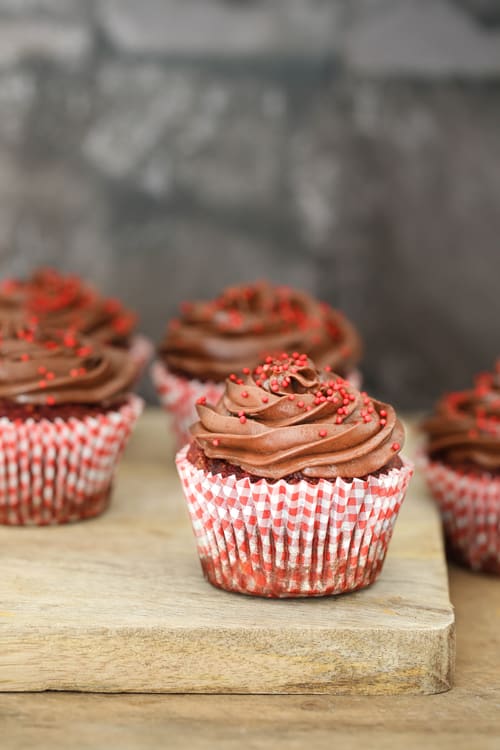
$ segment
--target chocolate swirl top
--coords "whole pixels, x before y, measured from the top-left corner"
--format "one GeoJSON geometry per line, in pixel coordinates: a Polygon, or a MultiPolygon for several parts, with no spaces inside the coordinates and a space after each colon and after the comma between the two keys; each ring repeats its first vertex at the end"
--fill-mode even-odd
{"type": "Polygon", "coordinates": [[[25,328],[0,339],[0,400],[21,404],[37,404],[51,406],[62,404],[108,405],[120,400],[128,391],[135,378],[136,370],[127,353],[119,349],[100,345],[93,340],[76,338],[72,333],[43,332],[35,329],[25,328]]]}
{"type": "Polygon", "coordinates": [[[197,408],[200,421],[191,428],[193,437],[208,458],[222,459],[256,476],[278,479],[301,471],[305,477],[342,478],[362,477],[388,465],[401,449],[404,439],[403,428],[391,406],[371,399],[364,392],[360,393],[347,381],[329,371],[319,372],[305,354],[284,354],[278,359],[268,358],[251,373],[247,371],[241,378],[232,375],[226,382],[225,392],[215,407],[199,402],[197,408]]]}
{"type": "Polygon", "coordinates": [[[327,365],[346,376],[361,358],[361,342],[355,328],[342,314],[329,306],[315,300],[307,293],[282,286],[274,287],[262,281],[252,285],[228,288],[214,301],[189,303],[183,306],[181,318],[171,321],[164,341],[160,347],[160,354],[170,369],[202,380],[222,381],[232,372],[239,372],[245,367],[255,367],[266,355],[294,349],[306,351],[320,367],[327,365]]]}
{"type": "Polygon", "coordinates": [[[126,345],[135,323],[135,316],[124,308],[117,300],[103,298],[91,287],[75,276],[61,274],[54,269],[39,269],[27,280],[7,279],[0,286],[0,328],[5,331],[15,332],[18,327],[25,324],[31,325],[39,323],[52,329],[72,329],[103,343],[119,345],[126,345]]]}
{"type": "Polygon", "coordinates": [[[473,464],[485,470],[500,471],[500,359],[495,372],[480,374],[476,379],[475,386],[471,389],[445,395],[437,404],[433,415],[424,421],[423,428],[428,437],[428,452],[433,457],[451,464],[473,464]]]}

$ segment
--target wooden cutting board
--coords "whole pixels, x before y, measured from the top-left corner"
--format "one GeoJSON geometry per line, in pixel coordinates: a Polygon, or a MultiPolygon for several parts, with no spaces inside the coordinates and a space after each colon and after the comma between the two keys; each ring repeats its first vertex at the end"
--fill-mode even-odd
{"type": "Polygon", "coordinates": [[[454,662],[454,616],[450,601],[439,519],[417,475],[399,517],[381,578],[370,589],[338,597],[306,600],[264,600],[218,591],[202,578],[187,513],[173,462],[165,415],[152,409],[143,416],[120,469],[111,509],[99,519],[62,527],[41,528],[0,527],[1,572],[0,589],[0,690],[7,691],[58,690],[136,692],[392,694],[441,692],[451,687],[454,662]]]}

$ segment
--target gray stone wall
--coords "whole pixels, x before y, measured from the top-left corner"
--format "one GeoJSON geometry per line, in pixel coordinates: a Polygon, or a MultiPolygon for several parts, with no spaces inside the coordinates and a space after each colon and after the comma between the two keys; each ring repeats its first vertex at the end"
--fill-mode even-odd
{"type": "Polygon", "coordinates": [[[213,295],[223,284],[264,277],[305,287],[347,311],[366,337],[365,373],[368,388],[406,408],[426,408],[442,389],[465,386],[475,371],[490,366],[499,352],[500,201],[500,1],[494,0],[126,0],[0,0],[0,275],[20,274],[43,262],[83,274],[140,311],[143,330],[156,340],[182,299],[213,295]]]}

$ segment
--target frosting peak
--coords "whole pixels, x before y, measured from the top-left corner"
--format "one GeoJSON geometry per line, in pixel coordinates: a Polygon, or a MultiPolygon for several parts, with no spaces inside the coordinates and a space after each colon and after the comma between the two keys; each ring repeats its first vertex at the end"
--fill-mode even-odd
{"type": "Polygon", "coordinates": [[[500,360],[498,360],[494,371],[478,374],[473,388],[466,390],[447,394],[438,401],[433,415],[424,421],[423,428],[428,436],[428,450],[431,455],[453,464],[472,463],[486,470],[500,470],[500,360]]]}
{"type": "Polygon", "coordinates": [[[385,467],[400,451],[404,438],[403,428],[391,406],[371,399],[365,392],[359,392],[347,381],[328,370],[318,370],[307,355],[296,353],[292,355],[282,354],[277,360],[269,357],[252,371],[247,369],[240,378],[233,374],[227,379],[224,393],[216,406],[207,405],[202,397],[197,405],[199,420],[192,428],[193,436],[207,457],[222,459],[256,476],[276,479],[300,472],[309,477],[342,478],[361,477],[385,467]]]}
{"type": "Polygon", "coordinates": [[[15,333],[2,336],[0,340],[0,399],[21,404],[55,405],[72,403],[85,404],[105,404],[114,402],[126,394],[135,378],[135,368],[125,351],[101,345],[93,340],[78,337],[72,332],[49,332],[24,327],[15,333]]]}
{"type": "Polygon", "coordinates": [[[4,280],[0,285],[0,327],[4,330],[16,331],[21,325],[40,323],[53,329],[62,329],[71,328],[105,343],[125,344],[135,324],[135,316],[124,308],[117,300],[103,298],[91,287],[73,275],[64,275],[51,268],[38,269],[30,278],[25,280],[11,279],[4,280]]]}
{"type": "Polygon", "coordinates": [[[354,328],[341,313],[323,303],[318,302],[305,292],[283,286],[273,286],[264,281],[250,285],[226,288],[214,301],[185,303],[180,318],[171,321],[160,352],[169,368],[203,380],[223,381],[231,371],[237,372],[246,367],[255,367],[267,354],[296,349],[306,350],[320,366],[328,365],[346,374],[357,364],[361,353],[360,339],[354,328]]]}
{"type": "Polygon", "coordinates": [[[296,353],[290,357],[287,353],[282,353],[281,358],[273,360],[270,355],[264,364],[257,366],[254,371],[255,383],[264,389],[278,395],[313,392],[320,387],[320,376],[311,360],[305,355],[296,353]]]}

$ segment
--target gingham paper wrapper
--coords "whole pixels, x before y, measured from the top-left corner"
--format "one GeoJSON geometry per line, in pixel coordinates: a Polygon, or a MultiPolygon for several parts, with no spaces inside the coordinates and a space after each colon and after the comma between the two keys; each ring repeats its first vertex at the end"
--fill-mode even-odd
{"type": "Polygon", "coordinates": [[[129,350],[129,355],[136,365],[137,371],[137,379],[141,376],[146,366],[152,358],[154,350],[154,346],[150,339],[140,334],[136,334],[132,338],[129,350]]]}
{"type": "Polygon", "coordinates": [[[355,389],[360,390],[362,386],[362,380],[363,380],[361,372],[357,369],[353,369],[347,376],[346,378],[351,384],[355,389]]]}
{"type": "Polygon", "coordinates": [[[135,396],[130,396],[126,403],[119,409],[96,416],[49,420],[14,422],[5,417],[0,418],[0,523],[10,525],[44,525],[64,523],[92,517],[99,514],[107,507],[115,468],[133,427],[142,411],[143,401],[135,396]]]}
{"type": "Polygon", "coordinates": [[[199,419],[195,408],[197,400],[202,396],[206,397],[208,403],[215,404],[224,392],[225,384],[209,381],[203,382],[196,379],[189,379],[173,374],[160,361],[154,361],[151,370],[151,376],[159,397],[162,407],[172,416],[174,429],[178,448],[186,444],[190,439],[189,427],[199,419]]]}
{"type": "Polygon", "coordinates": [[[321,480],[315,485],[302,480],[296,484],[289,484],[282,479],[272,484],[263,479],[253,483],[247,478],[225,477],[197,469],[187,458],[187,445],[177,455],[176,463],[186,497],[201,564],[206,577],[215,586],[231,591],[268,597],[322,596],[356,590],[374,582],[381,570],[396,518],[413,471],[412,465],[406,461],[402,469],[393,469],[383,476],[347,481],[339,479],[333,481],[321,480]]]}
{"type": "Polygon", "coordinates": [[[421,458],[419,464],[423,470],[429,487],[440,509],[446,538],[452,555],[475,571],[484,571],[500,575],[500,478],[491,476],[480,477],[469,474],[462,474],[441,463],[421,458]]]}
{"type": "MultiPolygon", "coordinates": [[[[219,383],[211,381],[200,381],[196,379],[189,379],[171,373],[165,365],[159,361],[154,361],[151,370],[151,376],[159,397],[162,406],[173,418],[173,425],[176,437],[177,448],[181,447],[191,440],[191,436],[189,430],[190,426],[199,419],[196,410],[196,403],[200,397],[205,397],[208,403],[216,404],[224,392],[225,382],[219,383]]],[[[361,388],[361,373],[354,369],[348,378],[355,388],[361,388]]]]}

